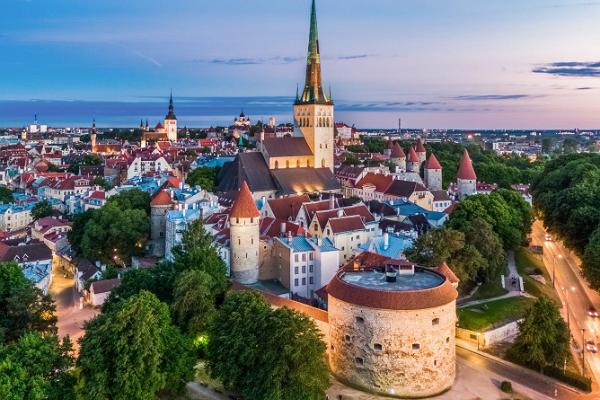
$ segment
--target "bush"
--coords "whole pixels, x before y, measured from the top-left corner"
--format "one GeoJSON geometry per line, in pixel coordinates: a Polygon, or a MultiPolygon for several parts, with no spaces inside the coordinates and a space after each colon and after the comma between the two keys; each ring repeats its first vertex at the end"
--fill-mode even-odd
{"type": "Polygon", "coordinates": [[[505,381],[507,380],[503,381],[502,380],[500,387],[501,391],[507,393],[512,393],[512,383],[509,381],[505,381]]]}
{"type": "Polygon", "coordinates": [[[555,378],[561,381],[579,389],[589,392],[591,391],[591,379],[575,373],[568,371],[564,371],[560,368],[550,366],[543,369],[545,375],[555,378]]]}

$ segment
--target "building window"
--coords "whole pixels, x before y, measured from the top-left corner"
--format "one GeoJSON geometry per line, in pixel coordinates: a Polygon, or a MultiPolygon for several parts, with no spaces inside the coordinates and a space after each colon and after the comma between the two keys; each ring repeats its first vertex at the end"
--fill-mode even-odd
{"type": "Polygon", "coordinates": [[[299,272],[298,266],[295,266],[294,269],[294,274],[296,274],[296,276],[299,272]]]}
{"type": "Polygon", "coordinates": [[[432,325],[434,326],[439,325],[439,318],[434,318],[432,321],[432,325]]]}
{"type": "Polygon", "coordinates": [[[294,257],[294,261],[296,262],[300,261],[299,260],[298,254],[295,254],[294,257]]]}
{"type": "Polygon", "coordinates": [[[448,336],[446,339],[446,343],[449,343],[450,338],[448,336]]]}
{"type": "Polygon", "coordinates": [[[361,324],[364,323],[364,318],[360,317],[357,317],[355,318],[356,322],[361,324]]]}
{"type": "Polygon", "coordinates": [[[347,342],[351,342],[351,337],[349,335],[345,335],[345,341],[347,342]]]}
{"type": "Polygon", "coordinates": [[[302,273],[306,273],[306,267],[304,264],[302,267],[302,273]]]}
{"type": "Polygon", "coordinates": [[[299,282],[297,278],[295,279],[294,280],[294,286],[297,287],[299,282]]]}
{"type": "Polygon", "coordinates": [[[302,278],[302,285],[305,286],[306,284],[306,278],[302,278]]]}
{"type": "Polygon", "coordinates": [[[378,343],[375,343],[374,345],[374,349],[377,351],[381,351],[382,349],[382,345],[378,343]]]}
{"type": "Polygon", "coordinates": [[[419,350],[420,348],[420,344],[416,343],[413,343],[412,345],[412,349],[415,350],[419,350]]]}
{"type": "Polygon", "coordinates": [[[364,362],[362,358],[360,357],[356,357],[355,360],[357,364],[362,365],[364,364],[364,362]]]}
{"type": "Polygon", "coordinates": [[[306,255],[304,252],[302,255],[302,261],[306,261],[306,255]]]}
{"type": "Polygon", "coordinates": [[[309,278],[309,284],[311,284],[311,286],[314,282],[314,280],[312,276],[310,277],[309,278]]]}
{"type": "Polygon", "coordinates": [[[309,253],[309,260],[312,261],[313,259],[313,253],[309,253]]]}
{"type": "Polygon", "coordinates": [[[313,271],[313,265],[309,265],[309,272],[312,273],[313,271]]]}

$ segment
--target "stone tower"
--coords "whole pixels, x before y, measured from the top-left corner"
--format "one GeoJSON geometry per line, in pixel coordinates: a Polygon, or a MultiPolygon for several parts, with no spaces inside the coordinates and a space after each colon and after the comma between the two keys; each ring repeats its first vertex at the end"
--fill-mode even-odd
{"type": "Polygon", "coordinates": [[[467,149],[465,149],[462,158],[461,158],[457,175],[458,196],[459,200],[461,200],[466,197],[477,193],[476,187],[477,177],[474,169],[467,149]]]}
{"type": "Polygon", "coordinates": [[[396,142],[392,147],[390,155],[390,161],[397,167],[396,171],[400,170],[405,171],[406,169],[406,156],[401,146],[396,142]]]}
{"type": "Polygon", "coordinates": [[[95,120],[94,118],[92,128],[90,134],[91,149],[92,153],[95,153],[96,152],[97,144],[97,132],[95,120]]]}
{"type": "Polygon", "coordinates": [[[333,156],[334,150],[334,104],[331,98],[326,95],[322,85],[320,57],[315,0],[312,3],[305,85],[302,94],[297,93],[294,105],[294,116],[296,124],[299,128],[314,156],[313,166],[317,168],[328,168],[333,172],[334,162],[333,156]]]}
{"type": "Polygon", "coordinates": [[[426,160],[426,150],[420,138],[417,138],[415,151],[421,163],[424,163],[426,160]]]}
{"type": "Polygon", "coordinates": [[[231,210],[229,218],[230,228],[231,274],[233,279],[243,284],[251,284],[256,283],[258,279],[259,251],[260,240],[259,225],[259,219],[260,215],[252,194],[245,180],[241,186],[240,190],[231,210]]]}
{"type": "Polygon", "coordinates": [[[164,122],[164,127],[167,133],[168,141],[177,141],[177,119],[174,113],[173,98],[171,91],[168,113],[165,117],[164,122]]]}
{"type": "Polygon", "coordinates": [[[420,159],[416,153],[414,147],[411,146],[407,160],[407,171],[412,172],[419,174],[420,172],[420,167],[421,163],[420,159]]]}
{"type": "Polygon", "coordinates": [[[166,215],[173,206],[173,201],[168,191],[161,190],[156,194],[154,195],[150,202],[151,214],[150,216],[151,230],[152,252],[155,257],[163,257],[165,253],[166,225],[166,215]]]}
{"type": "Polygon", "coordinates": [[[432,152],[425,164],[424,171],[424,177],[425,183],[427,187],[430,191],[437,191],[442,190],[442,167],[441,165],[433,153],[432,152]]]}
{"type": "Polygon", "coordinates": [[[24,127],[24,129],[22,129],[21,134],[21,140],[22,142],[26,142],[27,140],[27,131],[24,127]]]}

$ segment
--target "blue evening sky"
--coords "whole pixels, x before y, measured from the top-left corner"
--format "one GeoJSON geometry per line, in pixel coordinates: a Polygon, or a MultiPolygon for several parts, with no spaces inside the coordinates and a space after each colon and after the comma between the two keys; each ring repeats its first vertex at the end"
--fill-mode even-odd
{"type": "MultiPolygon", "coordinates": [[[[324,80],[333,87],[333,96],[339,105],[338,116],[360,126],[395,126],[400,115],[407,127],[523,127],[600,127],[600,1],[555,0],[317,0],[317,5],[324,80]]],[[[267,115],[270,96],[294,96],[297,83],[303,84],[310,0],[3,0],[0,33],[0,108],[11,101],[48,100],[163,101],[172,87],[175,97],[259,97],[267,115]]]]}

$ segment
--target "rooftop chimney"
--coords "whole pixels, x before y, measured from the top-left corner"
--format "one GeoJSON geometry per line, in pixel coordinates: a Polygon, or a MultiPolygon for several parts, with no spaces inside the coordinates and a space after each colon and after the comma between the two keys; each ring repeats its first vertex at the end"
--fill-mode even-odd
{"type": "Polygon", "coordinates": [[[288,231],[288,237],[287,235],[288,244],[291,244],[292,242],[292,236],[291,231],[288,231]]]}
{"type": "Polygon", "coordinates": [[[386,278],[386,282],[391,283],[396,282],[397,280],[397,271],[396,271],[392,268],[386,267],[385,278],[386,278]]]}
{"type": "Polygon", "coordinates": [[[286,222],[281,222],[280,227],[280,232],[281,236],[284,236],[286,232],[286,222]]]}
{"type": "Polygon", "coordinates": [[[331,209],[335,209],[335,196],[332,194],[330,194],[329,203],[329,208],[331,209]]]}
{"type": "Polygon", "coordinates": [[[389,236],[388,232],[385,232],[383,235],[383,246],[384,250],[387,250],[389,247],[389,236]]]}
{"type": "Polygon", "coordinates": [[[344,215],[344,211],[343,209],[339,209],[337,212],[337,216],[339,217],[343,217],[344,215]]]}

